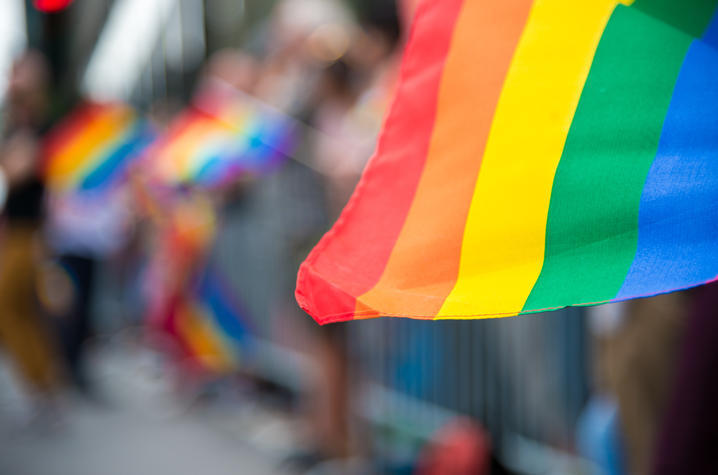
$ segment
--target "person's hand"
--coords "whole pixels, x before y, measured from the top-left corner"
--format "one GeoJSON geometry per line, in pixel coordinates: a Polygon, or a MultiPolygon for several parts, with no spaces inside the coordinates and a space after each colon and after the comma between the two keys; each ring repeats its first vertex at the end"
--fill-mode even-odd
{"type": "Polygon", "coordinates": [[[37,166],[39,147],[38,139],[32,133],[26,132],[17,132],[7,139],[0,153],[0,165],[4,173],[10,188],[25,181],[32,176],[37,166]]]}

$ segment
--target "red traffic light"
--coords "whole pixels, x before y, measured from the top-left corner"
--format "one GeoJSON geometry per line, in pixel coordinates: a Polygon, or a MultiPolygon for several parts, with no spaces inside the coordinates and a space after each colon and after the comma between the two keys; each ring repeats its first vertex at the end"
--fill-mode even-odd
{"type": "Polygon", "coordinates": [[[33,0],[33,4],[37,10],[48,13],[57,12],[65,8],[71,4],[73,0],[33,0]]]}

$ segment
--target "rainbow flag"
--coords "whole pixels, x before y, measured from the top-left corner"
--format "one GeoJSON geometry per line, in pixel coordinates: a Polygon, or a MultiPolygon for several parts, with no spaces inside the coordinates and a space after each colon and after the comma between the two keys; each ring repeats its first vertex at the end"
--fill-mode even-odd
{"type": "Polygon", "coordinates": [[[196,283],[191,293],[180,302],[177,309],[175,328],[177,336],[182,340],[183,346],[195,362],[205,370],[214,373],[225,373],[238,369],[242,360],[251,347],[250,331],[245,314],[234,298],[228,287],[216,270],[205,270],[196,283]]]}
{"type": "Polygon", "coordinates": [[[648,296],[701,284],[718,279],[718,22],[715,0],[590,0],[427,0],[419,4],[405,54],[398,90],[373,157],[343,214],[300,267],[296,295],[299,304],[320,323],[384,316],[397,316],[427,319],[499,317],[648,296]]]}
{"type": "Polygon", "coordinates": [[[128,166],[155,139],[154,134],[148,123],[140,118],[132,108],[120,103],[85,103],[76,109],[51,131],[46,142],[44,154],[44,172],[50,187],[56,191],[95,191],[105,189],[123,178],[128,166]]]}
{"type": "Polygon", "coordinates": [[[295,145],[297,133],[294,121],[240,91],[225,90],[204,92],[170,126],[167,132],[147,153],[156,179],[169,185],[189,183],[209,187],[225,184],[245,174],[257,175],[266,173],[292,154],[295,145]]]}

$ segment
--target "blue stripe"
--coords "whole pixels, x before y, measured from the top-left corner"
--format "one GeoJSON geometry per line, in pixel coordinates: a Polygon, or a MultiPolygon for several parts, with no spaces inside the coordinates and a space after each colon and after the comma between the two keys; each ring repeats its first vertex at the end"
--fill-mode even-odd
{"type": "Polygon", "coordinates": [[[691,45],[678,78],[664,125],[657,155],[648,175],[641,199],[639,215],[639,236],[636,256],[616,299],[622,299],[655,294],[702,284],[717,277],[718,263],[718,50],[698,39],[691,45]]]}
{"type": "Polygon", "coordinates": [[[146,147],[153,141],[155,137],[154,133],[149,130],[147,124],[141,123],[135,125],[126,138],[121,141],[120,144],[108,153],[95,169],[90,172],[82,181],[80,185],[80,190],[93,190],[109,184],[119,177],[124,172],[126,167],[132,159],[138,156],[142,151],[146,147]]]}
{"type": "Polygon", "coordinates": [[[216,275],[212,275],[211,271],[206,271],[201,280],[199,289],[200,299],[203,303],[210,311],[215,322],[228,337],[234,341],[240,343],[247,343],[248,330],[243,318],[242,313],[216,275]]]}

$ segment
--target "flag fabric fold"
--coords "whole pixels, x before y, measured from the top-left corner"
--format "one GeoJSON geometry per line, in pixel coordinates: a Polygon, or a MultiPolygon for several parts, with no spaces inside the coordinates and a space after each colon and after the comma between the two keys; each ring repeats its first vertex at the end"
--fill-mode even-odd
{"type": "Polygon", "coordinates": [[[342,215],[299,268],[296,295],[299,304],[320,323],[385,316],[431,319],[500,317],[649,296],[703,284],[718,279],[718,136],[718,37],[717,0],[596,0],[588,3],[563,0],[427,0],[419,3],[405,53],[398,88],[373,156],[342,215]]]}

